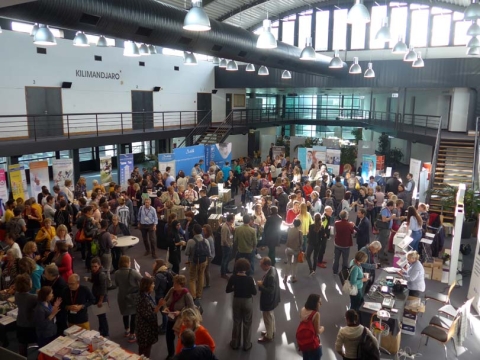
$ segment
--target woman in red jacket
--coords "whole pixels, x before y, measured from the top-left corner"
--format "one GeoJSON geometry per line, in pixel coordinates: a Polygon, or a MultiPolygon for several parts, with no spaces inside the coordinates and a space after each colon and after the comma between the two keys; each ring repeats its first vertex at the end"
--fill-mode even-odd
{"type": "Polygon", "coordinates": [[[55,245],[56,251],[53,261],[58,268],[61,277],[67,282],[69,277],[73,274],[72,259],[68,251],[68,245],[66,242],[62,242],[58,241],[55,245]]]}

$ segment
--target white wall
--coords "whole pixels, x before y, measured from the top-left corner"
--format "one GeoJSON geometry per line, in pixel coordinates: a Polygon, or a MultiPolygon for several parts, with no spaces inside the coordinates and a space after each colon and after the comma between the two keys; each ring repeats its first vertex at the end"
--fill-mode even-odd
{"type": "Polygon", "coordinates": [[[212,114],[213,112],[212,122],[223,122],[226,117],[226,94],[232,94],[232,109],[235,110],[244,109],[247,107],[233,107],[234,94],[241,94],[246,96],[246,92],[245,89],[217,89],[217,93],[212,95],[212,114]]]}
{"type": "Polygon", "coordinates": [[[423,162],[432,162],[433,147],[429,145],[418,143],[412,143],[411,146],[411,158],[417,159],[422,161],[423,162]]]}
{"type": "MultiPolygon", "coordinates": [[[[5,31],[0,37],[0,48],[7,49],[0,58],[0,97],[0,115],[26,114],[25,86],[60,87],[62,82],[72,82],[72,89],[62,89],[63,113],[131,112],[131,90],[151,91],[156,86],[162,87],[162,91],[154,93],[154,111],[196,111],[197,92],[211,92],[214,87],[214,73],[212,63],[200,61],[198,66],[184,66],[182,57],[158,55],[138,58],[128,58],[123,56],[123,48],[98,48],[94,46],[87,48],[74,47],[71,40],[57,39],[58,46],[47,47],[47,55],[37,54],[31,37],[27,34],[5,31]],[[76,70],[97,71],[120,74],[119,80],[76,77],[76,70]],[[102,56],[102,62],[94,61],[94,55],[102,56]],[[139,67],[139,61],[145,62],[145,67],[139,67]],[[179,71],[174,71],[174,66],[179,66],[179,71]]],[[[216,97],[212,98],[213,119],[225,118],[225,96],[221,101],[216,97]]],[[[72,131],[93,131],[93,127],[87,125],[85,119],[70,118],[70,127],[78,127],[72,131]]],[[[120,120],[104,119],[99,130],[114,130],[120,128],[120,120]]],[[[5,137],[4,124],[13,122],[10,118],[0,122],[0,138],[5,137]]],[[[26,136],[26,124],[19,127],[17,136],[26,136]]],[[[177,125],[177,117],[170,117],[171,125],[177,125]]],[[[162,119],[155,119],[155,126],[161,126],[162,119]]],[[[132,122],[127,115],[124,119],[124,125],[132,122]]],[[[186,121],[182,116],[182,124],[186,121]]]]}
{"type": "Polygon", "coordinates": [[[468,123],[469,113],[470,94],[469,89],[465,88],[455,88],[453,92],[452,100],[450,121],[448,130],[456,132],[466,132],[468,123]]]}
{"type": "Polygon", "coordinates": [[[248,136],[247,134],[245,135],[240,134],[236,135],[229,135],[226,141],[232,143],[232,159],[236,159],[240,157],[243,157],[248,156],[248,136]]]}

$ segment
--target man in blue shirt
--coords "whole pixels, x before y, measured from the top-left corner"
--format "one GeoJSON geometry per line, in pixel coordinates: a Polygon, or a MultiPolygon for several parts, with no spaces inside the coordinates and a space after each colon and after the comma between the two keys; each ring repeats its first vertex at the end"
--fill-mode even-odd
{"type": "Polygon", "coordinates": [[[151,202],[150,198],[146,198],[143,206],[141,206],[138,212],[138,226],[141,230],[142,236],[146,251],[144,255],[145,256],[149,255],[151,252],[152,258],[156,258],[156,226],[158,223],[158,219],[156,210],[151,206],[151,202]]]}
{"type": "Polygon", "coordinates": [[[378,240],[379,240],[382,246],[382,249],[378,256],[388,260],[388,256],[386,252],[388,241],[390,234],[390,230],[393,223],[393,219],[395,219],[396,215],[391,213],[395,205],[393,201],[389,200],[386,205],[386,207],[382,209],[380,213],[381,217],[381,222],[384,225],[380,227],[377,225],[379,232],[378,240]]]}
{"type": "Polygon", "coordinates": [[[226,183],[229,177],[229,173],[231,170],[231,166],[230,168],[229,163],[228,160],[222,168],[223,176],[223,181],[226,183]]]}

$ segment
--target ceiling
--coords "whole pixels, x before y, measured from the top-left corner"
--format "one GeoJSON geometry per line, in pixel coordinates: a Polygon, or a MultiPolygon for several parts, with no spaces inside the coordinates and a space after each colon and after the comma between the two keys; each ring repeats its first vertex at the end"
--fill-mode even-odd
{"type": "MultiPolygon", "coordinates": [[[[268,11],[269,18],[277,18],[281,15],[292,12],[296,9],[302,10],[310,8],[331,5],[353,4],[354,0],[203,0],[203,7],[210,18],[236,26],[251,30],[257,26],[265,19],[268,11]]],[[[465,7],[469,5],[472,0],[399,0],[400,2],[417,3],[423,3],[433,5],[438,4],[439,7],[465,7]]],[[[189,9],[191,6],[191,0],[154,0],[182,9],[189,9]]],[[[385,2],[379,0],[380,5],[385,2]]]]}

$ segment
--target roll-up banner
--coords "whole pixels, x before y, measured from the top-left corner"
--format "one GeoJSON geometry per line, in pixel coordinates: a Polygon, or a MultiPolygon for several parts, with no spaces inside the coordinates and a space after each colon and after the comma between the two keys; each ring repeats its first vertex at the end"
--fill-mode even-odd
{"type": "Polygon", "coordinates": [[[232,157],[232,143],[218,143],[220,144],[208,145],[205,146],[205,167],[204,171],[208,171],[211,161],[214,161],[219,168],[221,169],[225,164],[227,162],[231,163],[232,157]]]}
{"type": "Polygon", "coordinates": [[[101,184],[106,185],[113,181],[112,172],[112,163],[111,156],[107,156],[105,157],[101,157],[100,160],[100,180],[101,184]]]}
{"type": "Polygon", "coordinates": [[[130,154],[120,154],[120,164],[119,168],[120,176],[120,186],[121,184],[123,190],[126,190],[128,186],[128,181],[134,168],[134,161],[133,154],[129,153],[130,154]]]}
{"type": "Polygon", "coordinates": [[[0,169],[0,200],[2,204],[1,208],[0,206],[0,210],[1,216],[3,216],[5,203],[7,202],[9,197],[6,178],[6,173],[4,169],[0,169]]]}
{"type": "Polygon", "coordinates": [[[335,175],[339,175],[340,167],[340,162],[341,150],[339,149],[335,149],[327,148],[326,153],[326,161],[328,172],[335,175]]]}
{"type": "Polygon", "coordinates": [[[53,159],[52,162],[52,166],[54,185],[57,185],[61,187],[64,186],[64,182],[68,179],[72,181],[72,187],[74,183],[73,163],[73,159],[53,159]]]}
{"type": "Polygon", "coordinates": [[[26,178],[25,170],[23,165],[15,164],[13,165],[9,165],[9,169],[10,185],[14,199],[23,198],[21,199],[26,200],[29,198],[28,189],[26,178]]]}
{"type": "MultiPolygon", "coordinates": [[[[183,170],[186,175],[189,176],[191,175],[192,169],[196,163],[197,163],[201,160],[205,160],[205,145],[197,145],[195,146],[177,148],[173,149],[175,160],[177,172],[183,170]]],[[[205,171],[205,168],[202,169],[205,171]]]]}
{"type": "Polygon", "coordinates": [[[307,159],[308,149],[303,147],[297,149],[297,157],[300,162],[302,169],[306,169],[307,167],[307,159]]]}
{"type": "MultiPolygon", "coordinates": [[[[159,162],[158,167],[160,172],[163,174],[166,172],[166,168],[170,166],[170,174],[171,174],[175,177],[177,173],[176,169],[176,165],[175,156],[173,153],[167,153],[163,154],[159,154],[158,160],[159,162]]],[[[187,173],[184,174],[188,175],[187,173]]]]}
{"type": "Polygon", "coordinates": [[[410,166],[409,171],[412,175],[412,178],[415,184],[414,190],[413,188],[412,190],[412,198],[416,200],[419,187],[420,178],[420,174],[422,167],[422,161],[420,160],[411,158],[410,161],[410,166]]]}
{"type": "Polygon", "coordinates": [[[362,158],[362,167],[361,176],[364,181],[364,182],[368,182],[371,175],[375,177],[376,173],[376,166],[377,156],[375,155],[366,155],[364,154],[362,158]]]}
{"type": "Polygon", "coordinates": [[[45,187],[50,188],[50,184],[48,166],[48,161],[38,161],[29,163],[30,175],[30,180],[31,196],[36,199],[38,194],[42,192],[42,186],[47,186],[45,187]]]}
{"type": "Polygon", "coordinates": [[[282,155],[280,154],[285,154],[285,147],[283,146],[274,146],[272,149],[272,154],[273,158],[272,161],[275,160],[276,157],[282,155]]]}

